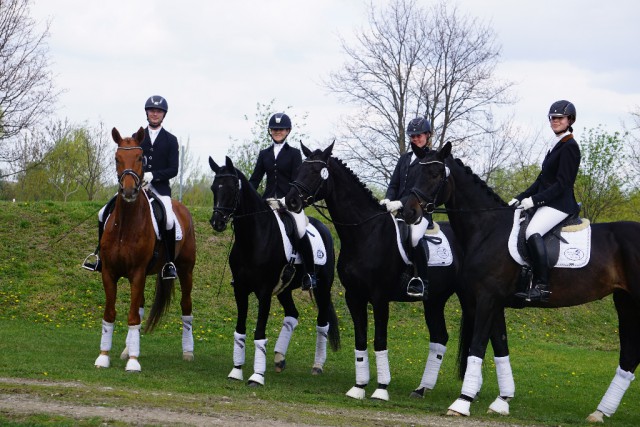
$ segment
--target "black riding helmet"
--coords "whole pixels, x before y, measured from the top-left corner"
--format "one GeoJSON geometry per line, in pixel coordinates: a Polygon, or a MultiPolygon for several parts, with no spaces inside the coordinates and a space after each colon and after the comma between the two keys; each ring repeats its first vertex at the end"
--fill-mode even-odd
{"type": "Polygon", "coordinates": [[[149,97],[145,104],[145,111],[151,108],[155,108],[165,111],[165,116],[168,111],[168,106],[167,102],[163,97],[156,95],[149,97]]]}
{"type": "Polygon", "coordinates": [[[292,129],[291,121],[288,115],[284,113],[276,113],[271,116],[269,122],[269,126],[268,124],[269,129],[292,129]]]}
{"type": "Polygon", "coordinates": [[[413,118],[409,123],[407,127],[407,134],[410,136],[417,135],[425,133],[431,133],[431,126],[429,122],[426,118],[422,117],[413,118]]]}
{"type": "Polygon", "coordinates": [[[560,100],[553,103],[550,107],[548,115],[550,121],[552,117],[568,117],[570,127],[576,120],[576,109],[573,103],[569,101],[565,100],[560,100]]]}

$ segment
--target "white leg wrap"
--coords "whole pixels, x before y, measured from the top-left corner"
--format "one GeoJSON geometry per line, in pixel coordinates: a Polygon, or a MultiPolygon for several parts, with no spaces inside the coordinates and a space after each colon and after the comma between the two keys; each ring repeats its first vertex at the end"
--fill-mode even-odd
{"type": "Polygon", "coordinates": [[[246,339],[246,334],[240,334],[234,331],[234,343],[233,358],[233,362],[234,366],[240,366],[244,365],[245,361],[246,339]]]}
{"type": "Polygon", "coordinates": [[[467,366],[462,387],[461,394],[473,398],[479,391],[482,384],[482,359],[475,356],[469,356],[467,360],[467,366]]]}
{"type": "Polygon", "coordinates": [[[129,330],[128,335],[127,344],[129,351],[129,357],[139,357],[140,353],[140,331],[141,325],[132,325],[134,326],[129,326],[129,330]]]}
{"type": "Polygon", "coordinates": [[[435,387],[444,355],[446,351],[446,346],[438,343],[429,343],[429,352],[421,382],[419,388],[425,388],[431,390],[435,387]]]}
{"type": "Polygon", "coordinates": [[[601,412],[608,417],[614,414],[631,382],[635,379],[634,373],[622,370],[619,365],[616,370],[616,374],[597,408],[601,412]]]}
{"type": "Polygon", "coordinates": [[[355,360],[356,380],[356,384],[361,385],[367,385],[369,381],[370,377],[369,369],[368,350],[361,351],[359,350],[355,350],[355,360]]]}
{"type": "Polygon", "coordinates": [[[503,357],[494,357],[494,361],[496,366],[496,371],[499,389],[499,395],[502,397],[514,397],[515,391],[515,384],[510,363],[509,356],[505,356],[503,357]]]}
{"type": "Polygon", "coordinates": [[[390,383],[391,377],[389,363],[388,354],[388,350],[381,351],[375,351],[377,374],[377,380],[378,384],[387,385],[390,383]]]}
{"type": "Polygon", "coordinates": [[[112,346],[112,340],[114,328],[114,323],[106,322],[103,318],[102,323],[102,333],[100,347],[100,351],[110,351],[112,346]]]}
{"type": "Polygon", "coordinates": [[[139,314],[141,323],[142,325],[143,321],[145,311],[144,307],[139,307],[139,314]]]}
{"type": "Polygon", "coordinates": [[[266,368],[266,353],[267,339],[263,339],[261,340],[254,340],[255,349],[254,364],[254,373],[264,375],[266,368]]]}
{"type": "Polygon", "coordinates": [[[284,318],[282,327],[279,336],[275,345],[274,351],[283,355],[286,355],[287,350],[292,336],[293,332],[298,324],[298,320],[293,317],[288,316],[284,318]]]}
{"type": "Polygon", "coordinates": [[[193,334],[192,330],[193,316],[182,316],[182,346],[183,352],[193,352],[194,348],[194,343],[193,334]]]}
{"type": "Polygon", "coordinates": [[[316,326],[317,335],[316,338],[316,345],[315,354],[314,367],[322,367],[326,360],[327,353],[326,351],[328,335],[329,327],[329,323],[325,326],[316,326]]]}

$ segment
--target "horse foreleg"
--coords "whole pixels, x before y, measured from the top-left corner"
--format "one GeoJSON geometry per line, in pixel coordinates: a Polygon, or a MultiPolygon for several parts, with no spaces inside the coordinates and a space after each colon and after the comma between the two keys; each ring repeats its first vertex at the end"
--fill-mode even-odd
{"type": "Polygon", "coordinates": [[[194,361],[194,343],[192,327],[193,326],[192,305],[191,290],[192,292],[192,268],[180,265],[178,272],[181,290],[181,301],[182,339],[183,360],[188,361],[194,361]]]}
{"type": "Polygon", "coordinates": [[[425,392],[431,390],[435,387],[446,350],[446,346],[449,337],[447,332],[444,311],[445,300],[435,302],[431,297],[427,302],[424,302],[424,314],[425,322],[429,331],[430,341],[429,346],[429,350],[420,384],[410,395],[410,397],[424,397],[425,392]]]}
{"type": "MultiPolygon", "coordinates": [[[[125,342],[125,347],[122,352],[120,356],[121,360],[125,360],[129,359],[129,348],[128,344],[130,337],[130,336],[128,331],[127,336],[125,342]]],[[[145,310],[144,307],[144,303],[138,310],[140,318],[140,322],[142,323],[144,315],[145,310]]]]}
{"type": "Polygon", "coordinates": [[[128,351],[129,358],[125,367],[126,372],[141,372],[141,366],[138,360],[140,353],[140,337],[141,321],[140,308],[143,304],[144,296],[144,290],[146,278],[144,269],[137,271],[130,277],[131,291],[131,299],[128,317],[128,325],[129,327],[126,342],[126,347],[128,351]]]}
{"type": "Polygon", "coordinates": [[[258,318],[256,324],[256,329],[254,335],[254,343],[255,347],[254,360],[254,372],[248,380],[248,385],[253,386],[260,386],[264,385],[264,375],[266,371],[266,350],[267,344],[266,329],[271,303],[271,293],[259,295],[258,310],[258,318]]]}
{"type": "Polygon", "coordinates": [[[314,364],[312,368],[312,375],[318,375],[323,373],[323,367],[326,360],[327,354],[326,347],[327,349],[327,344],[328,336],[330,325],[326,324],[325,326],[316,326],[316,346],[315,353],[314,364]]]}
{"type": "Polygon", "coordinates": [[[248,294],[240,290],[241,284],[237,282],[234,285],[234,297],[237,309],[237,313],[236,328],[234,332],[234,338],[233,361],[234,366],[228,376],[229,379],[241,381],[243,380],[243,373],[242,368],[245,362],[246,342],[246,321],[248,310],[248,294]]]}
{"type": "Polygon", "coordinates": [[[293,333],[298,323],[298,319],[299,314],[292,299],[291,291],[286,289],[286,290],[278,295],[278,299],[285,312],[285,316],[279,336],[274,349],[275,353],[274,358],[275,368],[275,372],[280,373],[285,369],[286,363],[286,354],[293,333]]]}
{"type": "Polygon", "coordinates": [[[102,333],[100,347],[100,353],[94,364],[98,368],[106,368],[110,367],[110,362],[109,353],[111,349],[112,345],[112,339],[114,327],[114,323],[106,322],[103,318],[102,323],[102,333]]]}
{"type": "Polygon", "coordinates": [[[368,384],[370,378],[367,345],[367,301],[362,294],[354,297],[353,292],[347,289],[345,297],[352,319],[354,325],[355,347],[355,360],[356,384],[345,394],[349,397],[361,400],[365,398],[365,388],[368,384]]]}
{"type": "Polygon", "coordinates": [[[374,328],[375,332],[374,341],[374,345],[376,360],[377,384],[377,388],[371,396],[374,399],[389,401],[389,394],[387,389],[391,379],[389,364],[387,344],[387,334],[389,311],[389,301],[381,301],[373,305],[374,319],[374,328]]]}
{"type": "Polygon", "coordinates": [[[503,415],[509,415],[509,402],[514,397],[515,391],[515,384],[510,363],[505,320],[504,309],[501,314],[496,315],[494,322],[494,326],[491,338],[491,342],[494,352],[494,360],[496,367],[496,372],[499,389],[499,395],[489,407],[488,413],[497,413],[503,415]]]}
{"type": "Polygon", "coordinates": [[[112,347],[112,340],[116,313],[115,306],[117,291],[117,280],[112,277],[104,270],[102,273],[103,286],[105,293],[105,307],[102,322],[102,331],[100,347],[100,353],[94,363],[97,368],[108,368],[110,365],[110,360],[109,353],[112,347]]]}

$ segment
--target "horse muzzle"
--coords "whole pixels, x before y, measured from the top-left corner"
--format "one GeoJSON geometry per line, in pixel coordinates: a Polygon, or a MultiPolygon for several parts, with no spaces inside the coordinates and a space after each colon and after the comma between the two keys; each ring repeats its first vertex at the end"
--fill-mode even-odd
{"type": "Polygon", "coordinates": [[[304,208],[303,203],[301,198],[299,194],[295,190],[291,190],[285,198],[285,204],[288,210],[293,212],[298,213],[304,208]]]}
{"type": "Polygon", "coordinates": [[[227,226],[227,222],[224,218],[220,218],[220,216],[218,213],[214,213],[209,221],[213,229],[217,232],[221,232],[225,230],[227,226]]]}

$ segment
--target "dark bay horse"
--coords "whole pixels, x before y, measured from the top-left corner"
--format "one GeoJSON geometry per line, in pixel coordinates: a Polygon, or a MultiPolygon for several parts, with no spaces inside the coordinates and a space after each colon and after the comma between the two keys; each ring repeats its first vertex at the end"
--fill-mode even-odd
{"type": "MultiPolygon", "coordinates": [[[[122,138],[117,129],[113,127],[112,136],[118,146],[115,157],[119,187],[114,209],[107,219],[100,243],[100,257],[102,261],[102,278],[106,299],[102,327],[102,336],[99,355],[95,362],[96,367],[105,368],[110,366],[109,352],[112,346],[112,338],[116,313],[115,309],[118,280],[123,277],[128,278],[131,289],[131,298],[128,319],[129,330],[126,341],[128,359],[125,370],[136,372],[141,370],[138,358],[140,351],[140,335],[141,319],[138,307],[143,307],[146,275],[156,274],[155,298],[144,330],[151,332],[169,308],[174,288],[174,280],[162,280],[160,274],[164,261],[164,245],[158,241],[154,228],[149,197],[142,189],[143,177],[143,151],[140,145],[144,138],[144,129],[140,128],[134,137],[122,138]]],[[[185,206],[174,200],[173,209],[182,231],[182,239],[176,242],[176,264],[181,290],[181,305],[183,329],[183,359],[193,361],[192,309],[192,273],[196,257],[196,249],[194,227],[190,213],[185,206]]]]}
{"type": "MultiPolygon", "coordinates": [[[[447,142],[440,152],[429,152],[421,161],[425,170],[416,181],[415,190],[406,202],[403,212],[408,221],[421,215],[423,207],[444,204],[454,231],[463,249],[464,255],[462,277],[472,287],[475,297],[475,315],[472,335],[463,336],[468,355],[461,396],[449,409],[455,413],[469,415],[469,400],[480,389],[481,367],[493,322],[504,321],[504,307],[522,307],[525,303],[513,298],[521,269],[509,254],[507,243],[515,212],[476,175],[460,161],[451,157],[451,144],[447,142]]],[[[587,265],[580,268],[552,268],[550,274],[551,297],[548,302],[527,303],[531,306],[550,308],[573,306],[601,299],[612,294],[619,321],[620,356],[613,380],[597,408],[587,419],[592,422],[602,422],[604,416],[612,416],[634,377],[634,372],[640,362],[640,222],[621,222],[591,224],[591,255],[587,265]]]]}
{"type": "MultiPolygon", "coordinates": [[[[371,398],[383,400],[389,400],[387,388],[391,380],[387,349],[387,333],[390,301],[423,301],[407,296],[400,284],[401,274],[408,268],[399,250],[395,219],[373,196],[371,192],[343,162],[331,155],[333,143],[327,149],[311,152],[306,146],[300,145],[306,157],[299,169],[291,190],[285,198],[288,208],[296,211],[318,200],[324,200],[340,238],[341,246],[337,268],[338,273],[345,290],[345,296],[355,329],[355,358],[356,384],[347,392],[347,396],[363,400],[370,377],[367,346],[368,304],[372,304],[375,329],[374,344],[378,385],[371,398]]],[[[464,306],[465,295],[457,274],[460,252],[450,227],[443,223],[441,228],[450,242],[453,254],[453,262],[450,266],[430,267],[428,298],[423,302],[425,319],[430,335],[430,350],[421,384],[411,395],[423,396],[425,389],[434,388],[448,339],[444,310],[447,301],[455,292],[464,306]]]]}
{"type": "MultiPolygon", "coordinates": [[[[235,168],[230,158],[226,157],[225,166],[218,165],[209,157],[210,167],[216,175],[211,186],[214,200],[213,213],[210,222],[215,231],[224,231],[228,222],[232,220],[235,238],[229,258],[229,263],[233,277],[234,295],[237,307],[237,318],[234,336],[233,368],[228,378],[243,380],[242,368],[245,358],[246,325],[249,295],[254,292],[258,300],[258,314],[254,335],[255,353],[253,374],[248,381],[250,386],[264,385],[264,374],[266,370],[266,327],[270,311],[272,295],[280,281],[281,272],[288,261],[278,220],[274,211],[250,184],[242,172],[235,168]]],[[[308,219],[320,235],[325,247],[325,264],[316,266],[318,283],[313,293],[318,309],[316,332],[316,352],[311,374],[321,374],[326,358],[326,345],[328,339],[333,351],[338,351],[340,343],[338,319],[331,298],[331,289],[334,279],[335,257],[332,237],[327,227],[315,218],[308,219]]],[[[275,347],[275,360],[277,373],[285,366],[285,356],[292,333],[298,323],[299,312],[296,308],[292,295],[294,289],[300,288],[304,271],[299,265],[290,284],[276,294],[285,312],[283,325],[275,347]]]]}

